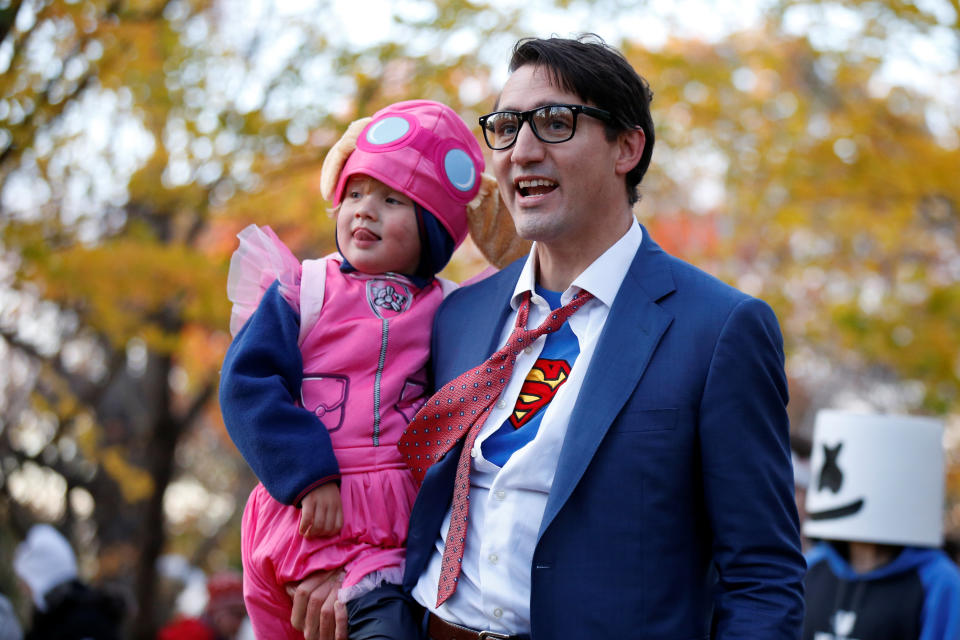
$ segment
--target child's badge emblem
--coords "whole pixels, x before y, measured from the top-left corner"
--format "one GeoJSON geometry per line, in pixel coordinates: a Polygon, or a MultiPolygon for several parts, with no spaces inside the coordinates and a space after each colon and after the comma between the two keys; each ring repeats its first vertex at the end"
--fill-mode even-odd
{"type": "Polygon", "coordinates": [[[408,309],[413,296],[408,287],[404,284],[396,280],[375,278],[367,281],[366,286],[367,299],[374,314],[381,319],[387,319],[397,316],[408,309]]]}

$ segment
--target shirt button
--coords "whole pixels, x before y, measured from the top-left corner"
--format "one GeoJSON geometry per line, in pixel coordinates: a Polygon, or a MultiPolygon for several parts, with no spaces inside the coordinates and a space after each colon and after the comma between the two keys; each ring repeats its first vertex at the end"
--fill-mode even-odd
{"type": "Polygon", "coordinates": [[[494,492],[494,494],[495,498],[500,501],[504,500],[505,496],[505,491],[501,490],[498,490],[494,492]]]}
{"type": "Polygon", "coordinates": [[[503,616],[503,612],[501,608],[496,608],[493,610],[493,614],[495,618],[499,618],[503,616]]]}
{"type": "Polygon", "coordinates": [[[532,351],[533,350],[531,346],[526,346],[528,347],[524,348],[524,353],[526,354],[530,354],[532,351]]]}
{"type": "Polygon", "coordinates": [[[495,553],[491,553],[488,557],[489,562],[492,564],[497,564],[497,563],[499,559],[497,554],[495,553]]]}
{"type": "Polygon", "coordinates": [[[476,448],[472,448],[470,454],[472,458],[477,458],[478,454],[478,452],[476,448]]]}
{"type": "Polygon", "coordinates": [[[496,404],[497,409],[502,409],[506,407],[506,402],[502,399],[500,399],[496,404]]]}

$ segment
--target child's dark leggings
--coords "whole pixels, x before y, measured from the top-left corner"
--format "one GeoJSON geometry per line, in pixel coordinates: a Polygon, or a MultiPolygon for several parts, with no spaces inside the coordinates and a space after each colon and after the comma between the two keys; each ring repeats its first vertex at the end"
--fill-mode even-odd
{"type": "Polygon", "coordinates": [[[349,623],[349,640],[424,640],[423,628],[424,609],[398,585],[384,583],[379,587],[346,603],[349,623]]]}

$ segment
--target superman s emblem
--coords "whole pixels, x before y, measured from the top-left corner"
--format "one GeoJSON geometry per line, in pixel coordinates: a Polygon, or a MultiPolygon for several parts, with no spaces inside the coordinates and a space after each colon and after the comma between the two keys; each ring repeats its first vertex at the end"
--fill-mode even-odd
{"type": "Polygon", "coordinates": [[[513,411],[509,417],[511,424],[517,429],[525,425],[543,408],[549,404],[559,389],[566,381],[570,372],[570,366],[565,360],[553,360],[541,358],[537,360],[521,387],[520,393],[513,411]]]}

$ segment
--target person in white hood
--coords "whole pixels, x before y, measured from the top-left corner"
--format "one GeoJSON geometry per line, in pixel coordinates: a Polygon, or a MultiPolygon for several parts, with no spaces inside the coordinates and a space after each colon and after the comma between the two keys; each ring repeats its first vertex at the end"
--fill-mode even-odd
{"type": "Polygon", "coordinates": [[[13,560],[14,571],[30,593],[34,608],[32,623],[24,640],[42,639],[47,640],[118,640],[125,609],[123,601],[118,597],[90,587],[79,579],[76,555],[66,538],[49,524],[37,524],[30,529],[24,541],[17,546],[13,560]]]}
{"type": "Polygon", "coordinates": [[[17,575],[27,586],[34,604],[39,611],[46,611],[48,607],[45,601],[46,594],[61,584],[77,579],[78,575],[76,557],[70,544],[55,528],[48,524],[37,524],[31,528],[25,540],[17,547],[14,557],[14,569],[17,575]]]}

